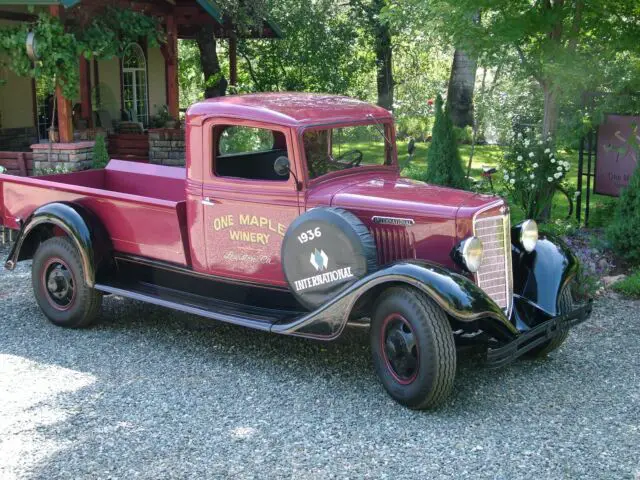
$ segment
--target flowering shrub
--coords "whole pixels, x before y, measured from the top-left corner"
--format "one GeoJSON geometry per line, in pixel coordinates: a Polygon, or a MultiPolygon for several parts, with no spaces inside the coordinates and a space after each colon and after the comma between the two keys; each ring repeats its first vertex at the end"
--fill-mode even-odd
{"type": "Polygon", "coordinates": [[[556,156],[551,137],[544,139],[539,135],[533,135],[529,128],[524,133],[520,132],[516,134],[511,143],[511,147],[502,161],[501,168],[504,184],[514,202],[522,208],[528,218],[541,220],[550,208],[556,188],[562,183],[570,167],[569,162],[559,160],[556,156]]]}

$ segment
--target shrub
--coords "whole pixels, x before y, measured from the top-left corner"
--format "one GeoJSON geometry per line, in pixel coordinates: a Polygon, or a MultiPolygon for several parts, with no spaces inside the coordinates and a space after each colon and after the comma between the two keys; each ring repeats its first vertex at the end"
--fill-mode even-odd
{"type": "Polygon", "coordinates": [[[95,144],[93,150],[93,168],[99,169],[101,168],[105,168],[109,161],[109,155],[106,148],[105,137],[102,135],[98,135],[95,140],[95,144]]]}
{"type": "Polygon", "coordinates": [[[473,131],[472,127],[468,126],[463,128],[457,127],[454,126],[454,133],[456,140],[458,144],[468,145],[472,144],[473,140],[473,131]]]}
{"type": "Polygon", "coordinates": [[[403,116],[397,119],[397,134],[399,139],[413,138],[418,141],[423,142],[427,140],[431,133],[429,117],[403,116]]]}
{"type": "Polygon", "coordinates": [[[466,188],[467,184],[461,159],[458,149],[451,120],[447,112],[443,110],[443,100],[439,94],[436,100],[436,115],[432,135],[432,142],[427,154],[427,168],[424,177],[419,179],[432,184],[441,185],[456,188],[466,188]]]}
{"type": "Polygon", "coordinates": [[[500,167],[503,174],[504,185],[513,200],[524,212],[526,217],[539,221],[545,219],[545,214],[550,208],[557,186],[562,183],[567,172],[570,168],[570,163],[566,161],[561,161],[556,158],[551,137],[543,139],[538,135],[533,135],[531,129],[527,129],[523,132],[518,132],[513,138],[508,152],[501,161],[500,167]]]}
{"type": "Polygon", "coordinates": [[[606,233],[612,248],[615,253],[633,265],[640,265],[640,235],[637,234],[640,230],[640,167],[636,169],[630,180],[628,185],[622,192],[614,212],[613,220],[608,227],[606,233]]]}
{"type": "Polygon", "coordinates": [[[611,288],[616,291],[626,296],[636,298],[640,298],[640,270],[635,272],[626,278],[620,281],[613,284],[611,288]]]}

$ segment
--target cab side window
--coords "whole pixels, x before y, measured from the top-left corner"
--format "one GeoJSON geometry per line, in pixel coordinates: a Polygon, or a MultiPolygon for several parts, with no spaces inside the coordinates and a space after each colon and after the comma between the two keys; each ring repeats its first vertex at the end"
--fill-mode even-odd
{"type": "Polygon", "coordinates": [[[214,173],[218,176],[256,180],[287,181],[290,175],[281,176],[275,173],[274,162],[278,157],[287,156],[286,138],[282,132],[267,129],[241,126],[218,125],[214,127],[215,148],[214,155],[214,173]]]}

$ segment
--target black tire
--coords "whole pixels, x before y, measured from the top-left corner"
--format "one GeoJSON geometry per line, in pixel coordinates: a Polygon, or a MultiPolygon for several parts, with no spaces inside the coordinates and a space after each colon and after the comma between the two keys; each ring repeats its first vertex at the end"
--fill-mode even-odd
{"type": "MultiPolygon", "coordinates": [[[[531,358],[538,358],[547,356],[547,355],[560,347],[566,340],[569,334],[569,328],[563,328],[559,333],[559,335],[535,348],[528,352],[527,351],[527,356],[531,358]]],[[[571,288],[568,286],[562,290],[558,300],[558,307],[560,315],[568,313],[573,309],[573,297],[571,292],[571,288]]]]}
{"type": "Polygon", "coordinates": [[[311,210],[298,217],[289,227],[283,239],[281,253],[283,272],[293,295],[303,306],[311,310],[318,308],[350,285],[377,269],[377,252],[375,242],[370,232],[360,219],[344,209],[327,207],[320,207],[311,210]]]}
{"type": "Polygon", "coordinates": [[[83,328],[92,324],[100,312],[102,300],[102,294],[87,286],[84,279],[84,270],[79,252],[69,239],[62,237],[56,237],[47,240],[40,245],[34,256],[32,266],[32,283],[35,297],[39,306],[47,318],[56,325],[69,328],[83,328]]]}
{"type": "Polygon", "coordinates": [[[437,407],[447,399],[453,387],[456,369],[456,350],[452,331],[446,315],[443,310],[424,294],[407,287],[392,287],[383,293],[374,308],[371,324],[370,337],[374,368],[385,389],[395,401],[412,409],[425,409],[437,407]],[[398,354],[405,348],[412,353],[403,362],[398,354]]]}

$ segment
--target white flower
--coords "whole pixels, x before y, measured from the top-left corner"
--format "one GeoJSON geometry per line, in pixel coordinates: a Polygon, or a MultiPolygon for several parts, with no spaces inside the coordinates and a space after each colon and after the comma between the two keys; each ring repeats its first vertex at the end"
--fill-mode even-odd
{"type": "Polygon", "coordinates": [[[563,170],[563,166],[559,166],[556,168],[558,169],[556,170],[561,172],[563,170]]]}
{"type": "Polygon", "coordinates": [[[553,164],[557,161],[553,158],[551,158],[550,162],[553,164]]]}
{"type": "Polygon", "coordinates": [[[519,156],[518,154],[517,161],[522,161],[523,159],[524,158],[520,155],[519,156]]]}
{"type": "Polygon", "coordinates": [[[515,184],[515,179],[511,178],[513,179],[510,179],[510,182],[512,185],[515,184]]]}
{"type": "Polygon", "coordinates": [[[543,143],[542,139],[541,141],[540,139],[538,142],[538,145],[542,145],[543,143]]]}
{"type": "Polygon", "coordinates": [[[553,178],[552,177],[548,177],[548,182],[553,182],[553,178]]]}
{"type": "Polygon", "coordinates": [[[535,157],[535,153],[534,152],[530,152],[529,155],[530,158],[534,158],[535,157]]]}
{"type": "Polygon", "coordinates": [[[536,186],[533,182],[531,185],[531,188],[535,188],[536,186]]]}
{"type": "Polygon", "coordinates": [[[548,148],[547,147],[544,151],[545,155],[546,154],[550,153],[550,149],[548,148]]]}
{"type": "Polygon", "coordinates": [[[533,168],[537,168],[539,166],[538,163],[534,163],[533,166],[533,168]]]}
{"type": "Polygon", "coordinates": [[[522,138],[522,134],[523,133],[519,132],[518,131],[517,136],[518,139],[522,138]]]}
{"type": "Polygon", "coordinates": [[[505,174],[503,178],[504,178],[505,181],[508,181],[509,179],[509,175],[507,174],[505,174]]]}
{"type": "Polygon", "coordinates": [[[562,173],[560,172],[558,172],[554,174],[554,176],[557,180],[558,179],[562,176],[562,173]]]}
{"type": "Polygon", "coordinates": [[[530,142],[528,139],[525,139],[524,142],[524,146],[527,147],[529,146],[530,142]]]}
{"type": "Polygon", "coordinates": [[[532,173],[530,176],[530,179],[533,179],[531,180],[535,179],[535,174],[532,173]]]}
{"type": "Polygon", "coordinates": [[[581,192],[580,191],[576,191],[574,194],[574,198],[576,198],[580,196],[581,194],[581,192]]]}

